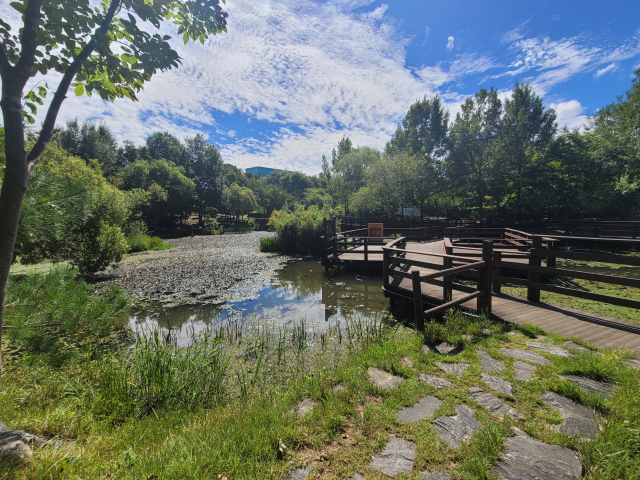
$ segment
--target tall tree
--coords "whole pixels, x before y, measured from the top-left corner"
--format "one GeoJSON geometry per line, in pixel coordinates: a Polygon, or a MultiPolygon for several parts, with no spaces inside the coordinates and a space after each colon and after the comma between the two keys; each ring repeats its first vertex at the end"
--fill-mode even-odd
{"type": "Polygon", "coordinates": [[[451,129],[448,140],[450,153],[447,162],[447,171],[452,185],[457,191],[473,195],[477,218],[482,218],[495,155],[495,144],[499,132],[502,109],[501,102],[495,89],[490,90],[482,89],[472,97],[467,98],[451,129]]]}
{"type": "Polygon", "coordinates": [[[88,162],[91,160],[98,160],[102,170],[107,177],[114,175],[120,167],[118,163],[118,145],[109,128],[104,122],[97,123],[92,121],[84,122],[80,125],[77,118],[67,122],[66,126],[55,133],[54,138],[62,148],[63,148],[71,155],[79,157],[88,162]]]}
{"type": "Polygon", "coordinates": [[[158,70],[166,70],[180,65],[179,54],[166,42],[171,37],[148,33],[155,27],[158,31],[164,22],[175,23],[185,43],[190,39],[204,41],[208,36],[226,30],[226,15],[217,0],[106,0],[98,6],[89,0],[18,0],[9,4],[22,15],[22,27],[15,33],[7,22],[0,18],[0,78],[2,82],[1,106],[6,139],[4,146],[6,163],[0,198],[0,336],[4,317],[4,302],[21,208],[29,177],[51,139],[60,108],[72,85],[76,95],[97,93],[104,100],[126,97],[136,101],[136,95],[158,70]],[[61,76],[36,141],[27,153],[24,122],[35,123],[33,116],[47,89],[41,85],[24,94],[27,82],[37,74],[45,75],[53,69],[61,76]]]}
{"type": "Polygon", "coordinates": [[[527,84],[516,83],[511,98],[505,101],[505,111],[500,128],[501,136],[501,147],[499,169],[505,173],[508,186],[515,196],[516,209],[518,218],[523,218],[524,202],[523,193],[530,184],[532,171],[536,155],[540,155],[549,145],[557,130],[555,110],[545,108],[541,97],[535,94],[531,86],[527,84]]]}
{"type": "Polygon", "coordinates": [[[186,173],[194,182],[197,195],[196,204],[199,217],[199,222],[202,222],[205,210],[218,207],[220,203],[222,188],[221,176],[222,172],[222,161],[221,156],[217,148],[200,134],[194,137],[186,139],[185,155],[191,170],[186,173]]]}

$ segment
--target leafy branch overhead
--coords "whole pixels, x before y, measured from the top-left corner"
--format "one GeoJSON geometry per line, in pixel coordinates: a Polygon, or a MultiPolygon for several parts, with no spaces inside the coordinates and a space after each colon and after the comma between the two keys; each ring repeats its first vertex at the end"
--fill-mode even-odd
{"type": "MultiPolygon", "coordinates": [[[[33,66],[29,66],[29,76],[46,75],[52,71],[64,74],[73,73],[72,85],[76,95],[97,93],[104,100],[126,97],[137,101],[136,95],[155,73],[177,67],[181,59],[169,43],[171,36],[149,32],[155,29],[160,30],[162,22],[172,22],[185,43],[190,39],[202,42],[210,35],[225,31],[227,14],[222,10],[219,0],[119,0],[105,1],[94,7],[89,0],[21,0],[9,4],[21,14],[26,26],[18,32],[12,30],[10,25],[0,19],[0,33],[3,61],[16,66],[25,55],[25,38],[28,34],[29,4],[41,3],[37,18],[37,29],[33,33],[36,45],[33,51],[33,66]],[[86,58],[83,62],[77,62],[82,56],[86,58]]],[[[46,93],[46,89],[42,87],[27,93],[25,117],[31,124],[37,108],[46,93]]]]}

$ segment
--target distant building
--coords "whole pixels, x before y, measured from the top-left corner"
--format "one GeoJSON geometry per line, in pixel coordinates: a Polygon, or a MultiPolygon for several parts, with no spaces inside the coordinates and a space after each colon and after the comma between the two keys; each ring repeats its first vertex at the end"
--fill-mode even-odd
{"type": "Polygon", "coordinates": [[[286,170],[277,169],[265,167],[257,166],[258,167],[253,167],[245,169],[245,173],[250,173],[255,175],[261,178],[268,176],[272,173],[275,172],[285,172],[286,170]]]}

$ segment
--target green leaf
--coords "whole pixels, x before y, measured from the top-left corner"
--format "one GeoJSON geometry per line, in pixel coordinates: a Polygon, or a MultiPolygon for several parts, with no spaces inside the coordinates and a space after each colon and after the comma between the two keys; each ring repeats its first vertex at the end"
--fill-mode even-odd
{"type": "Polygon", "coordinates": [[[84,94],[85,90],[83,85],[79,85],[75,88],[74,92],[76,95],[77,96],[81,96],[84,94]]]}
{"type": "Polygon", "coordinates": [[[185,45],[187,43],[189,39],[189,35],[188,32],[185,32],[183,35],[183,39],[185,45]]]}

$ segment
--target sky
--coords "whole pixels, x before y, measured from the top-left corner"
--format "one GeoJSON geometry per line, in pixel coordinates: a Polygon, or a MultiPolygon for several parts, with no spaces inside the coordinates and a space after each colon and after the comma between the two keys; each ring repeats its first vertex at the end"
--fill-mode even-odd
{"type": "MultiPolygon", "coordinates": [[[[201,133],[219,148],[225,161],[242,168],[260,166],[319,173],[323,153],[330,159],[332,149],[345,134],[357,145],[383,149],[411,104],[425,96],[441,95],[454,118],[465,98],[484,88],[496,87],[507,98],[516,81],[530,83],[548,107],[556,109],[559,126],[578,127],[586,122],[587,115],[612,102],[630,88],[634,70],[640,67],[640,4],[639,0],[528,2],[520,1],[342,0],[227,0],[224,9],[229,13],[228,31],[201,43],[184,44],[177,34],[171,42],[183,60],[180,68],[157,74],[139,95],[139,103],[121,98],[112,103],[69,93],[57,119],[59,124],[73,118],[105,121],[119,141],[130,140],[139,145],[153,131],[168,131],[181,138],[201,133]]],[[[20,18],[2,1],[0,17],[16,26],[20,18]]],[[[54,74],[46,79],[51,87],[58,80],[54,74]]],[[[169,25],[162,33],[176,34],[169,25]]],[[[37,122],[45,116],[42,107],[37,122]]]]}

